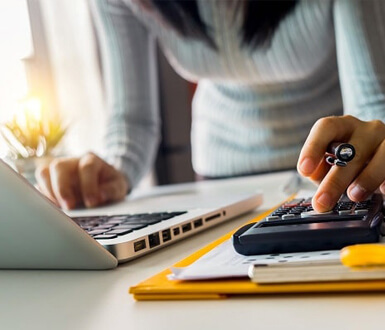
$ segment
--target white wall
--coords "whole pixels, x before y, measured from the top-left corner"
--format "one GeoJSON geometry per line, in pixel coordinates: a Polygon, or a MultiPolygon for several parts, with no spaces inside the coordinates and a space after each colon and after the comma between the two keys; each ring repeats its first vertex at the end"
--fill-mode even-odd
{"type": "Polygon", "coordinates": [[[86,0],[67,1],[59,0],[40,0],[50,55],[61,113],[65,121],[70,123],[70,129],[65,140],[67,152],[73,155],[78,155],[90,150],[100,153],[102,147],[102,139],[105,131],[104,127],[105,111],[101,79],[97,60],[96,45],[92,27],[88,5],[86,0]]]}

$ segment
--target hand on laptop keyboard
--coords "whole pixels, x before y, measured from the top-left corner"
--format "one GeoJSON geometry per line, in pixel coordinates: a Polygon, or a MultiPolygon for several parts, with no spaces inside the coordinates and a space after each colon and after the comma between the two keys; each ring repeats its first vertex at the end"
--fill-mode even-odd
{"type": "Polygon", "coordinates": [[[36,176],[39,190],[59,206],[68,209],[73,209],[80,206],[93,207],[110,202],[118,201],[123,199],[129,190],[130,185],[124,175],[119,171],[94,154],[90,152],[84,156],[79,158],[60,158],[54,159],[49,165],[45,165],[37,169],[36,176]]]}

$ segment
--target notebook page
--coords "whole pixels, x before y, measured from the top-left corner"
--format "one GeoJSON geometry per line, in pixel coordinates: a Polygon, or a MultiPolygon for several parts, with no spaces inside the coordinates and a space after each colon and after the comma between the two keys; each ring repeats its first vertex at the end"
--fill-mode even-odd
{"type": "Polygon", "coordinates": [[[339,263],[339,250],[334,250],[310,252],[275,254],[252,256],[244,256],[237,253],[234,249],[231,240],[227,240],[187,267],[179,268],[175,267],[171,268],[172,273],[168,278],[174,280],[196,280],[213,279],[243,277],[248,277],[248,272],[250,265],[258,264],[299,263],[304,263],[308,265],[328,263],[339,263]]]}

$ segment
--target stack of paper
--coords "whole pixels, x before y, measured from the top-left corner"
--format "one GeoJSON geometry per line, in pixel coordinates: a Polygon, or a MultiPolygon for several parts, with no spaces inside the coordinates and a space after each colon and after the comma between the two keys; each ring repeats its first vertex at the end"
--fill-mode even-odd
{"type": "Polygon", "coordinates": [[[319,265],[302,265],[272,266],[259,266],[257,265],[250,267],[249,276],[253,282],[260,284],[285,283],[323,282],[338,281],[378,280],[381,279],[385,279],[385,268],[377,268],[369,267],[351,268],[344,266],[341,264],[321,264],[319,265]]]}
{"type": "Polygon", "coordinates": [[[322,251],[295,253],[273,254],[253,256],[244,256],[237,253],[233,248],[231,240],[227,240],[219,245],[187,267],[180,268],[175,267],[171,268],[172,272],[168,279],[177,280],[197,280],[244,277],[248,277],[249,267],[255,264],[274,265],[288,265],[298,263],[309,265],[324,263],[339,263],[339,250],[322,251]]]}

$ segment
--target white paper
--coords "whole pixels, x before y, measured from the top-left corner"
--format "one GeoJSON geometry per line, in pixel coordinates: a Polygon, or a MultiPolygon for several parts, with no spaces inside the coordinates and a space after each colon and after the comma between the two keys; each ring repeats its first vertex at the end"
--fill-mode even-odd
{"type": "Polygon", "coordinates": [[[237,253],[234,249],[231,240],[227,240],[203,256],[188,267],[180,268],[171,268],[173,274],[169,276],[170,279],[177,280],[195,280],[212,279],[242,277],[248,277],[248,270],[250,265],[257,264],[297,263],[316,264],[322,263],[328,261],[338,261],[340,256],[340,250],[334,250],[310,252],[275,254],[252,256],[244,256],[237,253]]]}
{"type": "Polygon", "coordinates": [[[345,266],[340,263],[335,264],[309,265],[305,266],[287,267],[254,267],[250,269],[250,277],[252,281],[260,284],[271,283],[284,283],[307,282],[316,282],[339,281],[364,280],[385,279],[385,268],[377,267],[372,267],[350,268],[345,266]]]}

